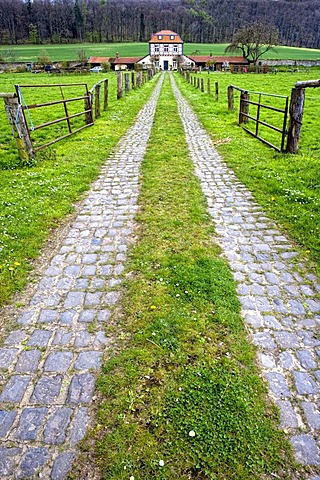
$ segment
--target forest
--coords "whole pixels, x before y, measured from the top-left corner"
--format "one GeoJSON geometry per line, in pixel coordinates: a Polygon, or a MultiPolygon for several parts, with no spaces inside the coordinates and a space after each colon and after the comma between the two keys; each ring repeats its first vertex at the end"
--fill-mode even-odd
{"type": "Polygon", "coordinates": [[[143,0],[0,0],[0,44],[5,45],[26,43],[43,44],[52,43],[95,42],[131,42],[148,41],[152,33],[165,29],[170,29],[180,34],[184,41],[192,43],[224,43],[231,42],[236,31],[249,23],[260,21],[270,24],[279,30],[280,45],[320,48],[319,26],[320,22],[320,7],[319,0],[143,0]]]}

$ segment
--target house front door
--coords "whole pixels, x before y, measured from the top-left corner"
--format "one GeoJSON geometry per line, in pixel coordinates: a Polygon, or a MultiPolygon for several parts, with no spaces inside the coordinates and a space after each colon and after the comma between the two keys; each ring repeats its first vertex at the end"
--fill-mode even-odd
{"type": "Polygon", "coordinates": [[[168,70],[168,61],[164,61],[164,70],[168,70]]]}

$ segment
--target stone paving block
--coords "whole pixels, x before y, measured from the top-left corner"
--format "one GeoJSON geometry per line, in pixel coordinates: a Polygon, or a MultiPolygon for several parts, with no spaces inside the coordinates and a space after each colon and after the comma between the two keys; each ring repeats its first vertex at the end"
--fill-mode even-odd
{"type": "Polygon", "coordinates": [[[91,341],[91,337],[90,333],[86,331],[77,332],[74,344],[76,348],[82,347],[86,347],[90,345],[91,341]]]}
{"type": "Polygon", "coordinates": [[[280,330],[283,328],[282,326],[276,318],[277,317],[275,317],[271,315],[264,315],[263,318],[263,322],[264,326],[270,329],[275,330],[280,330]]]}
{"type": "Polygon", "coordinates": [[[311,402],[302,402],[302,407],[308,423],[311,429],[320,429],[320,413],[315,404],[311,402]]]}
{"type": "Polygon", "coordinates": [[[69,472],[72,466],[73,461],[75,456],[75,452],[70,451],[66,451],[62,453],[58,455],[58,456],[54,462],[50,479],[53,480],[61,480],[67,477],[67,475],[69,472]]]}
{"type": "Polygon", "coordinates": [[[96,273],[97,267],[94,265],[87,265],[82,268],[82,275],[85,276],[94,276],[96,273]]]}
{"type": "Polygon", "coordinates": [[[26,331],[24,330],[13,330],[9,335],[4,341],[5,346],[6,345],[10,345],[11,346],[20,344],[22,342],[27,339],[28,335],[26,331]]]}
{"type": "Polygon", "coordinates": [[[31,324],[38,319],[38,314],[36,311],[32,310],[28,310],[21,315],[20,316],[17,320],[17,323],[26,326],[31,324]]]}
{"type": "Polygon", "coordinates": [[[84,310],[80,313],[78,321],[84,323],[88,323],[93,322],[96,316],[97,311],[92,309],[88,309],[84,310]]]}
{"type": "Polygon", "coordinates": [[[36,474],[43,465],[48,462],[51,456],[47,448],[43,447],[38,447],[34,448],[29,448],[23,457],[20,465],[20,469],[18,470],[17,479],[25,479],[31,477],[36,474]]]}
{"type": "Polygon", "coordinates": [[[100,346],[105,345],[107,344],[109,340],[107,336],[106,338],[105,332],[101,331],[96,333],[93,344],[95,346],[100,346]]]}
{"type": "Polygon", "coordinates": [[[69,440],[71,445],[74,446],[83,439],[86,433],[87,428],[89,420],[89,415],[88,408],[82,406],[75,415],[71,423],[69,433],[69,440]]]}
{"type": "Polygon", "coordinates": [[[310,351],[306,350],[299,350],[301,351],[297,351],[296,354],[300,362],[302,367],[306,369],[315,369],[317,366],[317,364],[315,360],[310,351]]]}
{"type": "Polygon", "coordinates": [[[12,348],[0,348],[0,369],[7,369],[12,365],[16,358],[18,353],[18,349],[12,348]]]}
{"type": "Polygon", "coordinates": [[[289,309],[288,308],[284,303],[282,299],[276,297],[276,298],[273,299],[273,307],[276,312],[283,313],[289,313],[289,309]]]}
{"type": "Polygon", "coordinates": [[[62,352],[53,352],[49,354],[45,362],[44,367],[44,371],[49,372],[64,372],[68,370],[71,364],[73,357],[73,353],[69,351],[64,351],[62,352]]]}
{"type": "Polygon", "coordinates": [[[309,309],[312,313],[316,313],[320,312],[320,302],[312,299],[308,299],[307,298],[306,303],[309,309]]]}
{"type": "Polygon", "coordinates": [[[311,376],[306,373],[297,371],[294,371],[293,374],[295,382],[296,387],[299,394],[314,394],[318,393],[319,389],[316,383],[311,376]]]}
{"type": "Polygon", "coordinates": [[[51,323],[55,322],[58,318],[58,311],[56,310],[42,310],[39,316],[39,318],[38,322],[41,323],[51,323]]]}
{"type": "Polygon", "coordinates": [[[0,396],[0,402],[6,402],[19,403],[22,399],[29,383],[32,377],[28,376],[16,375],[11,377],[7,383],[6,383],[0,396]]]}
{"type": "Polygon", "coordinates": [[[290,311],[295,315],[305,315],[306,312],[304,307],[301,301],[297,300],[289,300],[288,303],[290,311]]]}
{"type": "Polygon", "coordinates": [[[314,333],[313,331],[304,330],[302,331],[298,331],[297,334],[301,339],[301,341],[305,346],[310,347],[315,347],[319,345],[320,345],[320,340],[317,338],[315,338],[314,333]]]}
{"type": "Polygon", "coordinates": [[[68,426],[73,409],[65,407],[60,408],[56,408],[52,414],[49,417],[44,430],[43,436],[45,444],[50,444],[57,445],[61,444],[65,441],[66,437],[66,430],[68,426]]]}
{"type": "Polygon", "coordinates": [[[80,291],[76,291],[74,292],[70,292],[68,293],[64,304],[65,308],[70,309],[81,306],[83,303],[85,295],[85,293],[80,291]]]}
{"type": "Polygon", "coordinates": [[[279,366],[283,369],[287,370],[291,370],[294,365],[295,361],[295,359],[293,355],[289,352],[285,351],[279,354],[278,360],[279,366]]]}
{"type": "Polygon", "coordinates": [[[271,390],[277,397],[282,398],[288,398],[292,396],[292,394],[288,387],[287,383],[283,375],[279,373],[275,372],[266,372],[265,376],[269,384],[269,386],[271,390]]]}
{"type": "Polygon", "coordinates": [[[278,331],[274,332],[274,337],[277,343],[283,348],[289,348],[293,349],[295,348],[299,348],[300,344],[299,339],[296,335],[290,332],[286,331],[278,331]]]}
{"type": "Polygon", "coordinates": [[[55,336],[53,341],[53,345],[58,345],[65,346],[71,343],[73,339],[73,333],[71,332],[67,332],[63,330],[58,330],[57,332],[56,330],[55,336]]]}
{"type": "Polygon", "coordinates": [[[80,374],[76,374],[72,379],[69,389],[67,400],[67,404],[72,404],[89,403],[91,402],[95,386],[95,378],[93,374],[89,373],[82,373],[80,374]]]}
{"type": "Polygon", "coordinates": [[[299,435],[293,436],[290,440],[295,450],[297,459],[300,463],[308,465],[320,465],[320,460],[319,451],[316,443],[314,439],[311,435],[301,434],[303,435],[299,435]]]}
{"type": "Polygon", "coordinates": [[[41,352],[38,350],[28,350],[27,351],[23,351],[20,355],[17,363],[15,367],[15,371],[21,373],[34,372],[37,370],[40,360],[41,356],[41,352]]]}
{"type": "Polygon", "coordinates": [[[19,424],[14,434],[14,438],[21,440],[35,440],[38,432],[41,426],[43,426],[45,417],[48,411],[48,408],[41,407],[43,408],[24,408],[21,415],[20,419],[19,424]]]}
{"type": "Polygon", "coordinates": [[[49,330],[35,330],[27,343],[28,346],[35,346],[41,348],[45,347],[47,346],[52,335],[52,332],[49,330]]]}
{"type": "Polygon", "coordinates": [[[71,309],[61,313],[60,317],[59,322],[61,325],[72,325],[72,324],[75,320],[77,316],[77,312],[76,311],[71,309]]]}
{"type": "Polygon", "coordinates": [[[259,352],[258,355],[259,358],[262,366],[268,369],[272,369],[276,367],[276,363],[274,355],[270,354],[262,353],[264,352],[259,352]]]}
{"type": "Polygon", "coordinates": [[[276,348],[276,345],[273,339],[268,331],[263,331],[265,332],[261,332],[253,334],[253,343],[257,346],[267,350],[272,350],[276,348]]]}
{"type": "Polygon", "coordinates": [[[75,290],[79,290],[81,289],[86,290],[88,288],[89,284],[89,279],[87,278],[78,278],[75,283],[75,290]]]}
{"type": "Polygon", "coordinates": [[[290,401],[277,401],[276,403],[280,410],[280,423],[282,428],[297,428],[298,426],[298,421],[297,416],[294,410],[290,401]]]}
{"type": "MultiPolygon", "coordinates": [[[[17,410],[7,410],[9,411],[0,410],[0,438],[4,438],[10,429],[15,419],[17,414],[17,410]]],[[[1,455],[0,457],[0,464],[1,462],[1,455]]],[[[0,469],[1,471],[1,466],[0,469]]]]}
{"type": "Polygon", "coordinates": [[[101,364],[102,354],[101,352],[93,351],[87,351],[85,352],[81,352],[76,360],[74,367],[77,370],[83,370],[96,369],[100,368],[101,364]]]}
{"type": "Polygon", "coordinates": [[[57,289],[61,291],[68,291],[71,289],[74,282],[74,278],[64,277],[60,279],[57,284],[57,289]]]}
{"type": "Polygon", "coordinates": [[[15,465],[17,462],[18,456],[21,454],[22,450],[21,448],[13,447],[0,447],[0,474],[2,478],[7,476],[12,478],[16,470],[15,465]]]}
{"type": "Polygon", "coordinates": [[[62,384],[63,376],[61,375],[54,376],[44,376],[40,378],[36,384],[30,402],[34,403],[47,405],[54,404],[59,396],[62,384]]]}
{"type": "Polygon", "coordinates": [[[90,292],[86,294],[85,299],[85,303],[84,301],[85,306],[96,306],[100,304],[103,293],[104,292],[100,292],[90,293],[90,292]]]}

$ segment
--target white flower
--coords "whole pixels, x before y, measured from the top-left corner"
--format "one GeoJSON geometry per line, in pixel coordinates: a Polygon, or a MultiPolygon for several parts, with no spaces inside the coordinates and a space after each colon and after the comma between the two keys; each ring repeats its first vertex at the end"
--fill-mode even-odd
{"type": "Polygon", "coordinates": [[[130,479],[128,480],[135,480],[134,477],[135,476],[130,476],[130,479]]]}
{"type": "Polygon", "coordinates": [[[159,461],[159,466],[162,466],[160,467],[164,466],[164,461],[162,460],[159,461]]]}
{"type": "Polygon", "coordinates": [[[189,436],[191,437],[195,437],[196,433],[192,430],[190,431],[189,432],[189,436]]]}

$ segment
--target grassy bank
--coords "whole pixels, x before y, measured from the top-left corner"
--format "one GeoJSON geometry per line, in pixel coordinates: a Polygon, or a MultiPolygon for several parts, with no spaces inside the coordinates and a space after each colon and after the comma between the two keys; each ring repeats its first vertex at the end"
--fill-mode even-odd
{"type": "MultiPolygon", "coordinates": [[[[149,50],[148,43],[83,43],[81,44],[43,45],[12,45],[0,47],[0,56],[9,61],[21,61],[26,62],[37,61],[39,55],[45,51],[52,61],[77,61],[79,57],[78,50],[84,50],[88,56],[98,56],[115,57],[117,51],[123,57],[137,57],[147,55],[149,50]]],[[[294,47],[278,46],[275,51],[271,51],[266,53],[263,58],[270,58],[300,60],[320,60],[320,50],[294,47]]],[[[225,49],[228,44],[191,44],[185,43],[183,52],[187,55],[195,54],[202,55],[208,55],[211,53],[215,56],[225,55],[225,49]]]]}
{"type": "MultiPolygon", "coordinates": [[[[154,80],[138,90],[132,91],[120,101],[116,101],[116,94],[110,96],[109,109],[96,121],[95,125],[56,145],[52,148],[38,153],[37,163],[30,168],[16,168],[12,170],[1,170],[0,180],[0,306],[10,300],[11,295],[25,285],[34,260],[48,237],[52,228],[56,227],[67,214],[73,211],[73,205],[89,187],[91,183],[98,174],[100,165],[104,162],[119,139],[125,132],[144,103],[154,85],[154,80]]],[[[10,162],[14,166],[18,155],[12,144],[12,135],[6,121],[3,122],[4,128],[1,134],[0,152],[2,164],[10,162]]],[[[9,78],[12,83],[30,82],[31,78],[17,76],[9,78]]],[[[68,77],[68,82],[87,82],[88,77],[68,77]]],[[[110,76],[111,86],[116,82],[110,76]]],[[[95,83],[96,79],[91,78],[91,84],[95,83]]]]}
{"type": "MultiPolygon", "coordinates": [[[[115,343],[98,382],[98,406],[96,426],[83,448],[101,469],[102,478],[110,480],[189,479],[249,480],[260,479],[262,474],[274,473],[280,479],[292,479],[292,459],[284,435],[276,429],[277,415],[264,399],[265,389],[255,367],[253,347],[247,342],[232,275],[218,248],[212,241],[213,228],[199,183],[194,175],[175,101],[167,78],[164,93],[161,97],[146,155],[142,167],[142,180],[136,245],[130,253],[122,312],[108,328],[108,333],[115,343]]],[[[89,464],[86,453],[77,465],[79,472],[89,464]]],[[[82,475],[74,470],[74,479],[82,475]]]]}
{"type": "MultiPolygon", "coordinates": [[[[318,129],[318,111],[320,99],[320,89],[307,89],[305,109],[299,153],[295,155],[277,153],[249,135],[238,126],[238,113],[239,99],[237,94],[235,103],[236,109],[233,113],[227,111],[227,85],[234,84],[245,89],[285,95],[289,95],[296,81],[308,78],[302,74],[252,75],[209,74],[212,81],[218,81],[220,93],[218,102],[186,83],[182,78],[177,76],[179,85],[208,131],[226,162],[232,167],[241,181],[246,184],[266,211],[300,246],[306,257],[314,262],[319,272],[320,258],[320,199],[319,166],[320,148],[317,135],[318,129]]],[[[208,74],[202,74],[207,80],[208,74]]]]}

